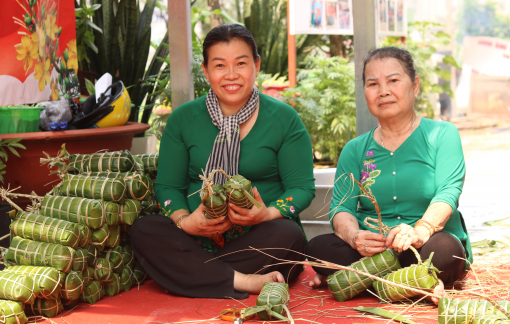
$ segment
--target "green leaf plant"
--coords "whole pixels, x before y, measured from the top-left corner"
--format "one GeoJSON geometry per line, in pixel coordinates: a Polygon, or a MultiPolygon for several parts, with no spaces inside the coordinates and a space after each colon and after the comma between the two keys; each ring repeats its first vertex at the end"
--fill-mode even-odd
{"type": "Polygon", "coordinates": [[[8,160],[8,151],[9,151],[14,155],[18,157],[20,157],[20,156],[16,149],[25,149],[27,148],[23,145],[19,143],[22,139],[21,138],[15,139],[2,140],[0,137],[0,181],[3,185],[4,181],[3,174],[7,173],[4,169],[6,168],[6,163],[8,160]]]}

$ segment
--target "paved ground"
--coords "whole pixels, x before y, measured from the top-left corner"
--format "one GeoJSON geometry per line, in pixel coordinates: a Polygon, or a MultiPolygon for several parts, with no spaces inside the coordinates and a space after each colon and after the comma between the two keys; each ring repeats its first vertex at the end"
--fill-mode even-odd
{"type": "Polygon", "coordinates": [[[510,117],[499,118],[475,117],[468,119],[453,120],[460,130],[461,137],[466,161],[467,174],[463,192],[461,196],[459,209],[464,215],[472,241],[476,241],[484,239],[494,239],[499,238],[504,234],[508,235],[508,221],[506,226],[482,226],[484,222],[502,219],[510,217],[510,210],[508,203],[510,190],[510,173],[506,167],[510,160],[510,117]],[[477,128],[483,126],[491,126],[483,128],[477,128]]]}

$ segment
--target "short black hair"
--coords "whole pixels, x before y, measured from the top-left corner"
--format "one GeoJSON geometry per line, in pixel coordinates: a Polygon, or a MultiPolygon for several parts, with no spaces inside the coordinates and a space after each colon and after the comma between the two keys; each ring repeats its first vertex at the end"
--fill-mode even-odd
{"type": "Polygon", "coordinates": [[[391,46],[387,47],[384,47],[372,50],[368,53],[364,59],[363,66],[363,85],[365,85],[365,69],[367,64],[373,60],[378,59],[392,58],[396,59],[403,65],[405,73],[411,78],[412,83],[416,82],[415,81],[416,75],[416,70],[414,65],[414,61],[410,52],[405,49],[391,46]]]}
{"type": "Polygon", "coordinates": [[[250,47],[255,62],[257,62],[260,58],[257,51],[257,46],[254,38],[250,31],[244,27],[238,24],[222,24],[212,29],[207,35],[204,41],[203,46],[203,51],[204,65],[207,66],[208,60],[208,52],[211,47],[219,43],[224,42],[228,43],[234,39],[239,39],[246,43],[250,47]]]}

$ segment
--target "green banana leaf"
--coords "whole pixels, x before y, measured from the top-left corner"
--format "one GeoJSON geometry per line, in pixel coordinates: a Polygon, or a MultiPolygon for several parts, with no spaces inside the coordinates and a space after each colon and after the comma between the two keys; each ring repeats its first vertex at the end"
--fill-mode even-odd
{"type": "Polygon", "coordinates": [[[55,317],[59,313],[64,310],[60,297],[56,299],[45,299],[37,298],[34,304],[30,305],[25,305],[25,313],[29,316],[44,316],[50,318],[55,317]]]}
{"type": "Polygon", "coordinates": [[[73,271],[66,275],[60,294],[61,298],[72,300],[78,299],[84,288],[84,280],[82,272],[73,271]]]}
{"type": "Polygon", "coordinates": [[[101,227],[92,231],[92,236],[90,244],[93,246],[95,246],[98,250],[102,251],[106,245],[108,240],[109,234],[109,228],[108,226],[105,222],[101,227]]]}
{"type": "Polygon", "coordinates": [[[120,277],[120,282],[121,288],[125,291],[129,291],[133,285],[134,283],[134,275],[133,270],[129,267],[125,267],[122,272],[121,276],[120,277]]]}
{"type": "Polygon", "coordinates": [[[109,225],[118,225],[120,222],[120,211],[121,207],[119,204],[112,202],[108,201],[110,202],[105,202],[105,222],[109,225]]]}
{"type": "MultiPolygon", "coordinates": [[[[350,299],[372,286],[374,280],[368,277],[360,275],[350,271],[340,270],[329,276],[328,277],[327,281],[329,289],[337,301],[342,302],[350,299]]],[[[365,257],[350,265],[350,267],[377,276],[382,277],[389,273],[397,270],[401,268],[396,252],[390,249],[389,249],[370,257],[365,257]]]]}
{"type": "Polygon", "coordinates": [[[22,302],[26,304],[33,304],[35,299],[35,295],[39,294],[40,290],[39,286],[35,284],[35,282],[32,277],[15,273],[14,272],[0,271],[0,298],[5,299],[22,302]]]}
{"type": "Polygon", "coordinates": [[[99,281],[94,280],[91,284],[86,287],[82,293],[79,298],[79,301],[85,303],[94,304],[103,298],[105,294],[105,291],[103,287],[99,281]]]}
{"type": "Polygon", "coordinates": [[[90,245],[88,249],[87,260],[87,265],[90,267],[95,267],[96,262],[99,255],[99,251],[98,250],[95,246],[91,245],[90,245]]]}
{"type": "Polygon", "coordinates": [[[113,279],[113,266],[111,262],[104,258],[98,258],[98,259],[95,266],[93,276],[94,276],[94,280],[101,282],[101,284],[105,284],[110,283],[113,279]]]}
{"type": "Polygon", "coordinates": [[[202,202],[204,206],[205,213],[204,214],[206,218],[210,219],[214,219],[229,215],[228,214],[228,199],[223,188],[220,184],[216,184],[211,187],[212,189],[212,193],[208,187],[204,188],[204,194],[202,198],[202,202]]]}
{"type": "Polygon", "coordinates": [[[58,190],[59,195],[71,197],[78,197],[92,199],[98,199],[115,202],[121,204],[124,202],[126,193],[126,187],[122,178],[115,178],[93,177],[79,174],[77,175],[67,174],[59,185],[58,190]]]}
{"type": "Polygon", "coordinates": [[[131,199],[126,199],[125,203],[121,206],[121,224],[130,225],[132,225],[137,218],[138,220],[140,213],[141,209],[141,205],[140,201],[131,199]]]}
{"type": "Polygon", "coordinates": [[[4,272],[10,272],[15,273],[19,275],[24,275],[30,277],[38,288],[34,289],[35,297],[39,298],[54,299],[60,294],[61,286],[60,282],[62,274],[54,268],[50,267],[26,266],[11,266],[4,269],[4,272]]]}
{"type": "Polygon", "coordinates": [[[74,197],[52,196],[46,195],[41,204],[41,214],[48,217],[66,220],[72,222],[81,224],[91,228],[98,228],[102,226],[104,222],[103,212],[104,208],[104,203],[99,200],[88,199],[84,198],[74,197]]]}
{"type": "Polygon", "coordinates": [[[78,250],[77,248],[73,261],[73,265],[72,270],[75,271],[79,272],[83,272],[84,270],[87,266],[88,250],[80,248],[78,250]]]}
{"type": "Polygon", "coordinates": [[[32,241],[30,240],[15,236],[12,240],[8,251],[5,257],[6,260],[14,264],[21,265],[46,266],[53,267],[60,271],[67,273],[72,270],[72,263],[75,253],[75,249],[57,244],[32,241]]]}
{"type": "Polygon", "coordinates": [[[121,288],[120,278],[118,274],[117,273],[113,273],[113,278],[111,282],[107,284],[104,284],[104,288],[105,290],[106,296],[112,297],[116,295],[121,292],[122,286],[121,288]]]}
{"type": "Polygon", "coordinates": [[[273,282],[265,282],[256,302],[256,307],[247,308],[244,314],[244,318],[256,312],[258,317],[264,320],[273,320],[278,319],[286,321],[290,320],[282,315],[286,309],[288,314],[288,305],[290,298],[288,284],[273,282]]]}
{"type": "Polygon", "coordinates": [[[401,315],[396,314],[384,309],[377,307],[366,307],[360,306],[355,308],[354,309],[361,312],[366,312],[377,315],[381,317],[387,318],[401,323],[410,324],[417,324],[401,315]]]}
{"type": "Polygon", "coordinates": [[[121,226],[119,225],[108,225],[109,233],[108,239],[106,245],[108,247],[118,247],[120,244],[120,238],[121,226]]]}
{"type": "Polygon", "coordinates": [[[140,263],[136,263],[133,270],[133,282],[139,285],[143,284],[147,277],[147,273],[143,268],[140,263]]]}
{"type": "MultiPolygon", "coordinates": [[[[476,317],[481,317],[491,315],[497,315],[499,316],[504,315],[488,301],[484,300],[458,299],[453,300],[445,297],[439,300],[438,309],[438,324],[471,324],[476,317]]],[[[510,312],[510,301],[498,301],[498,304],[502,306],[507,312],[510,312]]]]}
{"type": "Polygon", "coordinates": [[[121,274],[124,267],[123,254],[122,248],[119,246],[117,247],[111,248],[106,250],[102,252],[102,257],[103,257],[112,263],[113,267],[113,272],[117,273],[119,275],[121,274]]]}
{"type": "Polygon", "coordinates": [[[153,178],[156,178],[157,174],[158,165],[159,157],[159,153],[151,153],[153,154],[148,154],[134,155],[135,159],[138,158],[140,162],[141,161],[143,169],[144,172],[149,175],[153,178]]]}
{"type": "Polygon", "coordinates": [[[510,324],[510,319],[505,316],[501,315],[487,315],[489,316],[478,317],[474,318],[472,324],[510,324]]]}
{"type": "Polygon", "coordinates": [[[127,172],[123,173],[117,172],[93,172],[86,175],[94,177],[117,178],[122,178],[126,187],[126,197],[129,199],[133,199],[141,201],[148,201],[151,197],[151,195],[154,191],[154,183],[149,177],[145,175],[141,172],[127,172]]]}
{"type": "Polygon", "coordinates": [[[132,156],[129,151],[125,150],[123,151],[107,152],[103,153],[87,154],[71,154],[69,157],[69,172],[74,173],[99,172],[105,172],[109,171],[114,172],[129,172],[135,170],[135,163],[132,156]]]}
{"type": "Polygon", "coordinates": [[[71,247],[75,249],[79,246],[79,236],[77,224],[59,219],[52,218],[36,214],[20,211],[16,217],[16,220],[10,224],[10,231],[15,236],[19,236],[24,238],[42,242],[59,244],[71,247]]]}
{"type": "Polygon", "coordinates": [[[20,302],[13,301],[9,300],[0,300],[0,316],[3,320],[2,324],[24,324],[28,322],[27,317],[24,312],[24,305],[20,302]]]}
{"type": "Polygon", "coordinates": [[[140,216],[150,215],[151,214],[155,214],[159,213],[159,207],[158,203],[153,196],[152,198],[151,196],[150,200],[141,202],[141,209],[140,216]]]}
{"type": "MultiPolygon", "coordinates": [[[[432,253],[428,259],[422,263],[401,269],[386,275],[383,279],[399,284],[401,284],[415,288],[428,290],[436,287],[439,283],[437,276],[439,270],[433,266],[431,261],[434,253],[432,253]]],[[[375,281],[373,286],[378,296],[385,300],[397,301],[417,296],[418,294],[412,291],[389,285],[380,281],[375,281]]]]}
{"type": "Polygon", "coordinates": [[[251,184],[251,181],[250,181],[241,175],[235,175],[228,179],[223,186],[225,193],[228,197],[229,202],[239,207],[250,209],[254,204],[260,209],[261,205],[253,198],[253,192],[251,184]]]}
{"type": "Polygon", "coordinates": [[[123,250],[122,253],[123,263],[125,268],[129,268],[132,270],[133,270],[135,265],[135,261],[134,254],[127,252],[123,250]]]}
{"type": "Polygon", "coordinates": [[[83,286],[86,287],[95,279],[93,277],[94,269],[88,266],[87,266],[83,272],[82,273],[83,278],[84,282],[83,286]]]}
{"type": "Polygon", "coordinates": [[[77,225],[79,232],[79,247],[84,249],[88,249],[91,240],[92,234],[92,232],[90,228],[82,224],[77,224],[77,225]]]}

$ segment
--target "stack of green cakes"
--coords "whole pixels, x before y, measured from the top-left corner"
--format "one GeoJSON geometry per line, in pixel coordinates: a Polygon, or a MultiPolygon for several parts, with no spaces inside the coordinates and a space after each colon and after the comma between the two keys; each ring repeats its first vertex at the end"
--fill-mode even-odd
{"type": "Polygon", "coordinates": [[[105,296],[113,296],[122,291],[128,291],[133,285],[143,283],[147,275],[141,265],[137,263],[127,235],[130,226],[142,215],[157,212],[158,208],[153,195],[154,189],[153,177],[157,168],[157,160],[140,158],[138,160],[156,162],[146,169],[153,173],[146,174],[142,165],[127,151],[82,155],[69,155],[69,171],[60,184],[55,187],[52,194],[44,197],[37,212],[13,211],[9,214],[12,220],[10,227],[11,243],[5,257],[6,269],[0,272],[0,314],[3,323],[27,323],[27,316],[39,315],[52,318],[64,309],[71,309],[79,302],[95,303],[105,296]]]}

